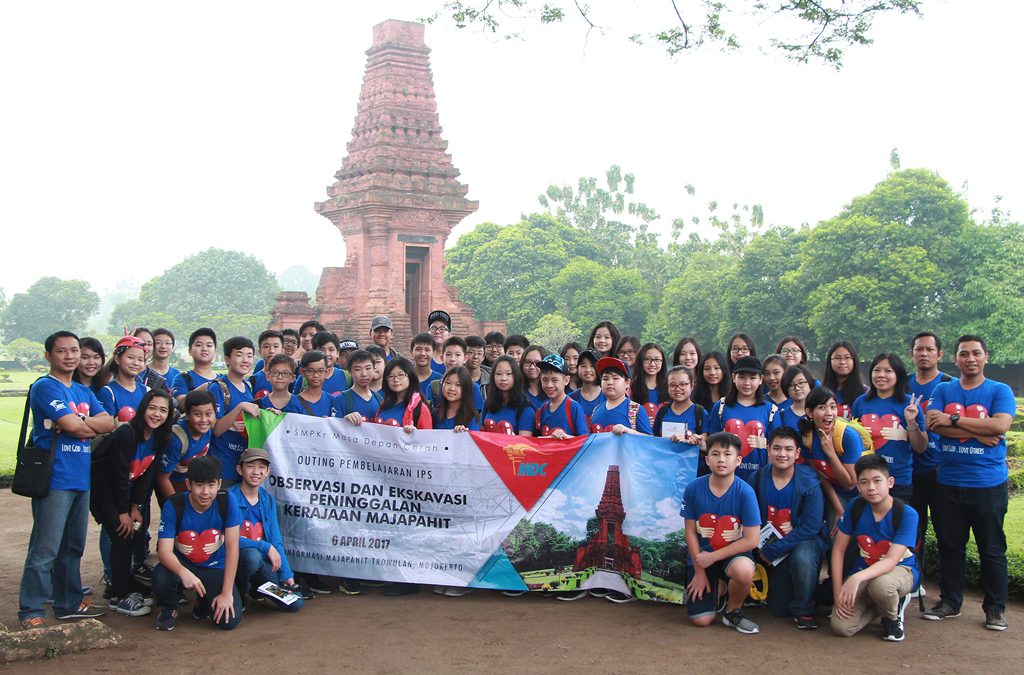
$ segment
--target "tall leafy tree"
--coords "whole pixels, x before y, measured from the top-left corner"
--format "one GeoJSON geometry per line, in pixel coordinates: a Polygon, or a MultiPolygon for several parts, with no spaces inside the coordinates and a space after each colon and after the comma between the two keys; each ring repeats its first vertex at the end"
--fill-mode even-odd
{"type": "Polygon", "coordinates": [[[3,331],[9,342],[21,337],[36,342],[41,342],[49,335],[59,330],[68,330],[79,333],[84,329],[89,319],[99,308],[99,298],[87,282],[80,280],[64,280],[50,276],[40,278],[24,292],[15,294],[2,314],[3,331]]]}
{"type": "Polygon", "coordinates": [[[608,320],[616,324],[622,334],[640,335],[645,328],[652,306],[652,298],[643,274],[640,270],[617,267],[609,267],[580,257],[568,263],[553,280],[551,285],[556,305],[560,313],[585,331],[601,321],[608,320]]]}

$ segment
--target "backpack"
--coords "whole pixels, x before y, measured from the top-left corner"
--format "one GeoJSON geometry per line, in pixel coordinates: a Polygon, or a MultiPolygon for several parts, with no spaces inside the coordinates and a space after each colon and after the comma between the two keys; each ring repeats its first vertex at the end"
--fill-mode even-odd
{"type": "MultiPolygon", "coordinates": [[[[185,505],[186,493],[174,493],[169,499],[175,511],[175,533],[179,532],[185,511],[185,505]]],[[[222,520],[222,528],[226,527],[227,507],[227,492],[222,490],[217,493],[216,500],[217,508],[222,520]]]]}
{"type": "MultiPolygon", "coordinates": [[[[833,431],[833,443],[837,453],[840,457],[844,454],[845,450],[842,443],[845,430],[847,426],[852,427],[860,436],[864,448],[862,455],[870,454],[874,452],[873,443],[870,432],[857,420],[847,420],[837,417],[833,431]]],[[[802,439],[805,448],[811,448],[813,429],[804,433],[802,439]]]]}
{"type": "MultiPolygon", "coordinates": [[[[573,401],[568,395],[565,399],[565,410],[567,421],[569,428],[569,434],[575,436],[576,434],[572,416],[570,413],[572,403],[573,405],[573,401]]],[[[543,406],[536,411],[535,420],[535,428],[536,432],[539,432],[541,428],[541,417],[543,409],[543,406]]],[[[633,418],[634,428],[635,430],[635,413],[633,413],[633,418]]],[[[544,405],[550,405],[548,402],[544,405]]]]}
{"type": "MultiPolygon", "coordinates": [[[[724,408],[726,405],[724,396],[719,401],[718,416],[719,414],[719,423],[724,425],[724,408]]],[[[779,409],[778,405],[773,402],[769,414],[768,419],[768,423],[770,425],[779,409]]]]}
{"type": "MultiPolygon", "coordinates": [[[[891,520],[893,531],[897,532],[899,528],[905,508],[905,502],[901,499],[893,496],[892,516],[891,520]]],[[[863,498],[856,497],[849,506],[852,519],[852,527],[855,527],[859,521],[867,505],[863,498]]]]}
{"type": "MultiPolygon", "coordinates": [[[[694,413],[695,417],[695,427],[692,433],[699,434],[704,433],[704,417],[705,411],[703,407],[693,402],[695,409],[694,413]]],[[[671,407],[671,403],[660,408],[656,414],[652,427],[654,429],[659,429],[671,407]]]]}
{"type": "MultiPolygon", "coordinates": [[[[225,379],[218,377],[211,382],[216,383],[219,387],[223,396],[224,404],[224,414],[227,414],[232,408],[231,404],[232,392],[232,388],[225,379]]],[[[250,395],[252,395],[252,386],[247,380],[243,380],[244,385],[248,388],[250,395]]],[[[209,388],[210,382],[202,384],[200,388],[204,387],[208,392],[209,388]]]]}
{"type": "MultiPolygon", "coordinates": [[[[344,408],[341,417],[354,411],[355,404],[354,395],[351,389],[346,389],[341,394],[344,408]]],[[[371,391],[371,395],[374,401],[377,402],[379,407],[383,400],[383,396],[380,391],[371,391]]],[[[301,397],[299,401],[304,401],[301,397]]]]}

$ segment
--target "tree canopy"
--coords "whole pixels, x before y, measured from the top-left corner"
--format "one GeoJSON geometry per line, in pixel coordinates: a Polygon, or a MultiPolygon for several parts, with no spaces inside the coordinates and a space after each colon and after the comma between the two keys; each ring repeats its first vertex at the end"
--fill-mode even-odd
{"type": "Polygon", "coordinates": [[[657,45],[670,56],[705,48],[732,50],[752,47],[772,50],[798,62],[823,61],[839,70],[848,47],[870,45],[874,19],[885,14],[920,14],[922,0],[758,0],[751,2],[661,0],[648,10],[626,9],[608,2],[587,3],[546,0],[542,3],[529,0],[446,0],[436,12],[423,19],[428,23],[446,21],[460,28],[476,27],[489,34],[509,39],[522,38],[524,29],[532,24],[547,25],[575,22],[589,35],[617,35],[637,45],[657,45]]]}
{"type": "Polygon", "coordinates": [[[2,312],[3,333],[9,342],[22,337],[34,342],[43,342],[48,335],[60,330],[69,330],[79,333],[84,329],[89,319],[99,308],[99,298],[87,282],[80,280],[65,280],[50,276],[39,278],[25,292],[15,294],[2,312]]]}

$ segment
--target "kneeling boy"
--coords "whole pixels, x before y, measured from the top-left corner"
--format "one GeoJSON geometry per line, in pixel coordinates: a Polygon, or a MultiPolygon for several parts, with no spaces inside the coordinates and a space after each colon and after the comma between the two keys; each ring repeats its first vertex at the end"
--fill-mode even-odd
{"type": "Polygon", "coordinates": [[[720,431],[707,438],[707,463],[712,473],[690,481],[684,492],[681,514],[685,519],[686,539],[689,553],[687,571],[688,613],[693,624],[701,627],[710,625],[721,608],[719,584],[727,582],[728,593],[724,607],[723,623],[745,634],[759,633],[759,626],[742,613],[742,605],[752,585],[755,566],[750,552],[758,546],[760,527],[760,515],[754,490],[745,482],[736,478],[735,472],[742,460],[740,453],[742,443],[736,435],[720,431]]]}
{"type": "Polygon", "coordinates": [[[247,593],[254,599],[269,597],[274,606],[289,611],[298,611],[304,605],[301,593],[295,583],[293,574],[287,559],[278,522],[276,499],[260,485],[269,473],[270,463],[269,454],[263,448],[247,448],[242,454],[236,469],[242,480],[227,491],[239,505],[242,516],[239,541],[240,557],[237,576],[240,593],[247,593]],[[275,596],[265,596],[259,593],[258,588],[268,580],[298,596],[294,602],[286,604],[275,596]]]}
{"type": "Polygon", "coordinates": [[[242,618],[241,597],[235,583],[239,554],[239,534],[241,515],[234,496],[221,492],[221,463],[214,457],[206,455],[193,459],[188,466],[186,484],[187,491],[173,496],[165,501],[162,508],[158,545],[159,564],[153,569],[152,590],[161,609],[156,625],[157,630],[172,630],[175,626],[180,588],[194,590],[197,596],[192,617],[199,619],[212,615],[215,625],[226,630],[236,627],[242,618]]]}
{"type": "Polygon", "coordinates": [[[855,465],[859,497],[851,501],[840,519],[831,557],[835,603],[831,621],[832,631],[843,637],[853,636],[881,613],[883,640],[902,641],[904,637],[903,617],[910,593],[918,584],[918,569],[913,551],[916,541],[918,515],[913,508],[889,494],[894,482],[885,458],[877,454],[861,456],[855,465]],[[845,555],[851,540],[855,540],[859,550],[848,576],[844,575],[845,555]]]}

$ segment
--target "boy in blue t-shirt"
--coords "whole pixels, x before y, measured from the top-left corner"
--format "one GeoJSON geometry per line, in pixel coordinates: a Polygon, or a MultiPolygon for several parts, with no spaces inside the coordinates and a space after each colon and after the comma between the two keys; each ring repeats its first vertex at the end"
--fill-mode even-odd
{"type": "MultiPolygon", "coordinates": [[[[459,337],[450,337],[444,343],[442,349],[442,359],[446,370],[441,372],[437,385],[430,384],[426,396],[428,402],[433,408],[441,398],[440,389],[440,380],[447,371],[465,366],[467,347],[466,341],[459,337]]],[[[473,382],[472,390],[474,407],[478,414],[483,410],[484,398],[479,384],[473,382]]]]}
{"type": "Polygon", "coordinates": [[[212,364],[216,357],[217,347],[217,338],[213,329],[204,327],[196,330],[190,335],[188,343],[189,353],[193,360],[193,368],[183,373],[179,373],[171,385],[172,394],[175,398],[179,408],[183,408],[185,395],[204,384],[213,380],[216,376],[212,369],[212,364]]]}
{"type": "Polygon", "coordinates": [[[758,545],[761,521],[756,495],[749,485],[735,476],[742,459],[740,452],[742,443],[738,436],[727,432],[719,432],[708,437],[706,461],[712,473],[690,481],[684,492],[681,513],[685,520],[685,531],[688,550],[687,573],[687,611],[694,626],[704,627],[710,625],[719,611],[724,611],[723,624],[745,634],[759,633],[759,626],[743,614],[742,606],[753,582],[755,567],[751,553],[758,545]],[[723,604],[719,597],[719,582],[728,582],[728,593],[723,604]]]}
{"type": "Polygon", "coordinates": [[[274,356],[284,352],[284,338],[282,332],[275,330],[265,330],[258,336],[257,345],[260,357],[255,365],[253,375],[249,378],[253,391],[253,398],[257,401],[270,393],[273,389],[272,384],[266,373],[267,365],[274,356]]]}
{"type": "Polygon", "coordinates": [[[224,353],[229,373],[218,378],[205,387],[213,395],[217,421],[214,425],[210,453],[220,461],[223,473],[221,477],[228,487],[237,481],[237,474],[234,469],[242,452],[249,445],[243,418],[243,412],[258,418],[261,409],[253,401],[253,394],[247,376],[252,366],[254,353],[252,341],[245,337],[232,337],[224,342],[224,353]]]}
{"type": "Polygon", "coordinates": [[[581,405],[574,402],[566,396],[565,389],[569,381],[568,366],[560,356],[552,354],[544,358],[538,365],[541,371],[540,381],[542,390],[549,400],[536,411],[536,433],[540,436],[561,439],[588,434],[587,421],[581,405]]]}
{"type": "Polygon", "coordinates": [[[626,395],[628,384],[626,364],[616,357],[603,357],[598,361],[597,368],[605,401],[596,407],[590,421],[590,429],[591,433],[611,432],[617,435],[625,433],[647,435],[652,433],[651,421],[644,407],[630,400],[626,395]]]}
{"type": "Polygon", "coordinates": [[[214,457],[202,456],[189,463],[186,492],[167,500],[162,506],[158,545],[159,564],[153,569],[152,588],[161,610],[156,623],[157,630],[173,630],[177,619],[179,594],[182,588],[192,590],[197,594],[192,614],[197,620],[212,616],[214,624],[223,629],[235,628],[242,619],[242,599],[235,582],[239,559],[239,535],[241,516],[235,495],[220,493],[221,463],[214,457]]]}
{"type": "Polygon", "coordinates": [[[305,414],[302,406],[296,396],[290,392],[295,370],[295,364],[291,357],[286,354],[282,353],[275,355],[269,359],[263,373],[271,384],[271,392],[256,401],[258,406],[262,409],[305,414]]]}
{"type": "Polygon", "coordinates": [[[877,454],[869,454],[858,459],[855,466],[859,496],[852,501],[839,521],[831,557],[834,600],[831,625],[834,634],[850,638],[881,614],[882,638],[888,641],[902,641],[905,637],[903,620],[910,593],[918,583],[918,569],[914,554],[918,517],[913,508],[889,494],[895,482],[885,458],[877,454]],[[847,548],[854,541],[858,550],[849,569],[845,569],[847,548]]]}
{"type": "Polygon", "coordinates": [[[184,399],[185,415],[174,428],[161,456],[154,480],[158,498],[161,502],[177,492],[183,492],[186,488],[187,467],[192,460],[207,454],[212,436],[212,429],[216,419],[214,397],[209,391],[197,390],[189,393],[184,399]]]}
{"type": "Polygon", "coordinates": [[[371,391],[370,386],[375,374],[375,369],[373,358],[369,352],[364,350],[357,350],[349,357],[348,365],[353,381],[353,386],[334,397],[332,408],[334,416],[343,418],[351,414],[357,414],[361,416],[361,422],[369,421],[375,417],[383,398],[382,394],[371,391]]]}
{"type": "Polygon", "coordinates": [[[440,379],[443,374],[436,371],[432,368],[434,349],[434,342],[430,333],[418,333],[412,340],[410,344],[411,359],[414,365],[414,370],[419,382],[421,396],[425,398],[429,396],[432,388],[432,382],[440,379]]]}
{"type": "Polygon", "coordinates": [[[239,546],[240,554],[237,577],[240,592],[258,600],[268,598],[274,606],[287,611],[295,612],[302,608],[303,602],[301,592],[295,582],[285,551],[278,521],[276,499],[260,486],[269,473],[270,457],[266,450],[259,448],[248,448],[241,454],[236,470],[242,481],[228,489],[228,493],[234,496],[240,508],[241,518],[239,546]],[[263,595],[258,590],[260,586],[269,581],[298,596],[292,603],[286,603],[272,595],[263,595]]]}

